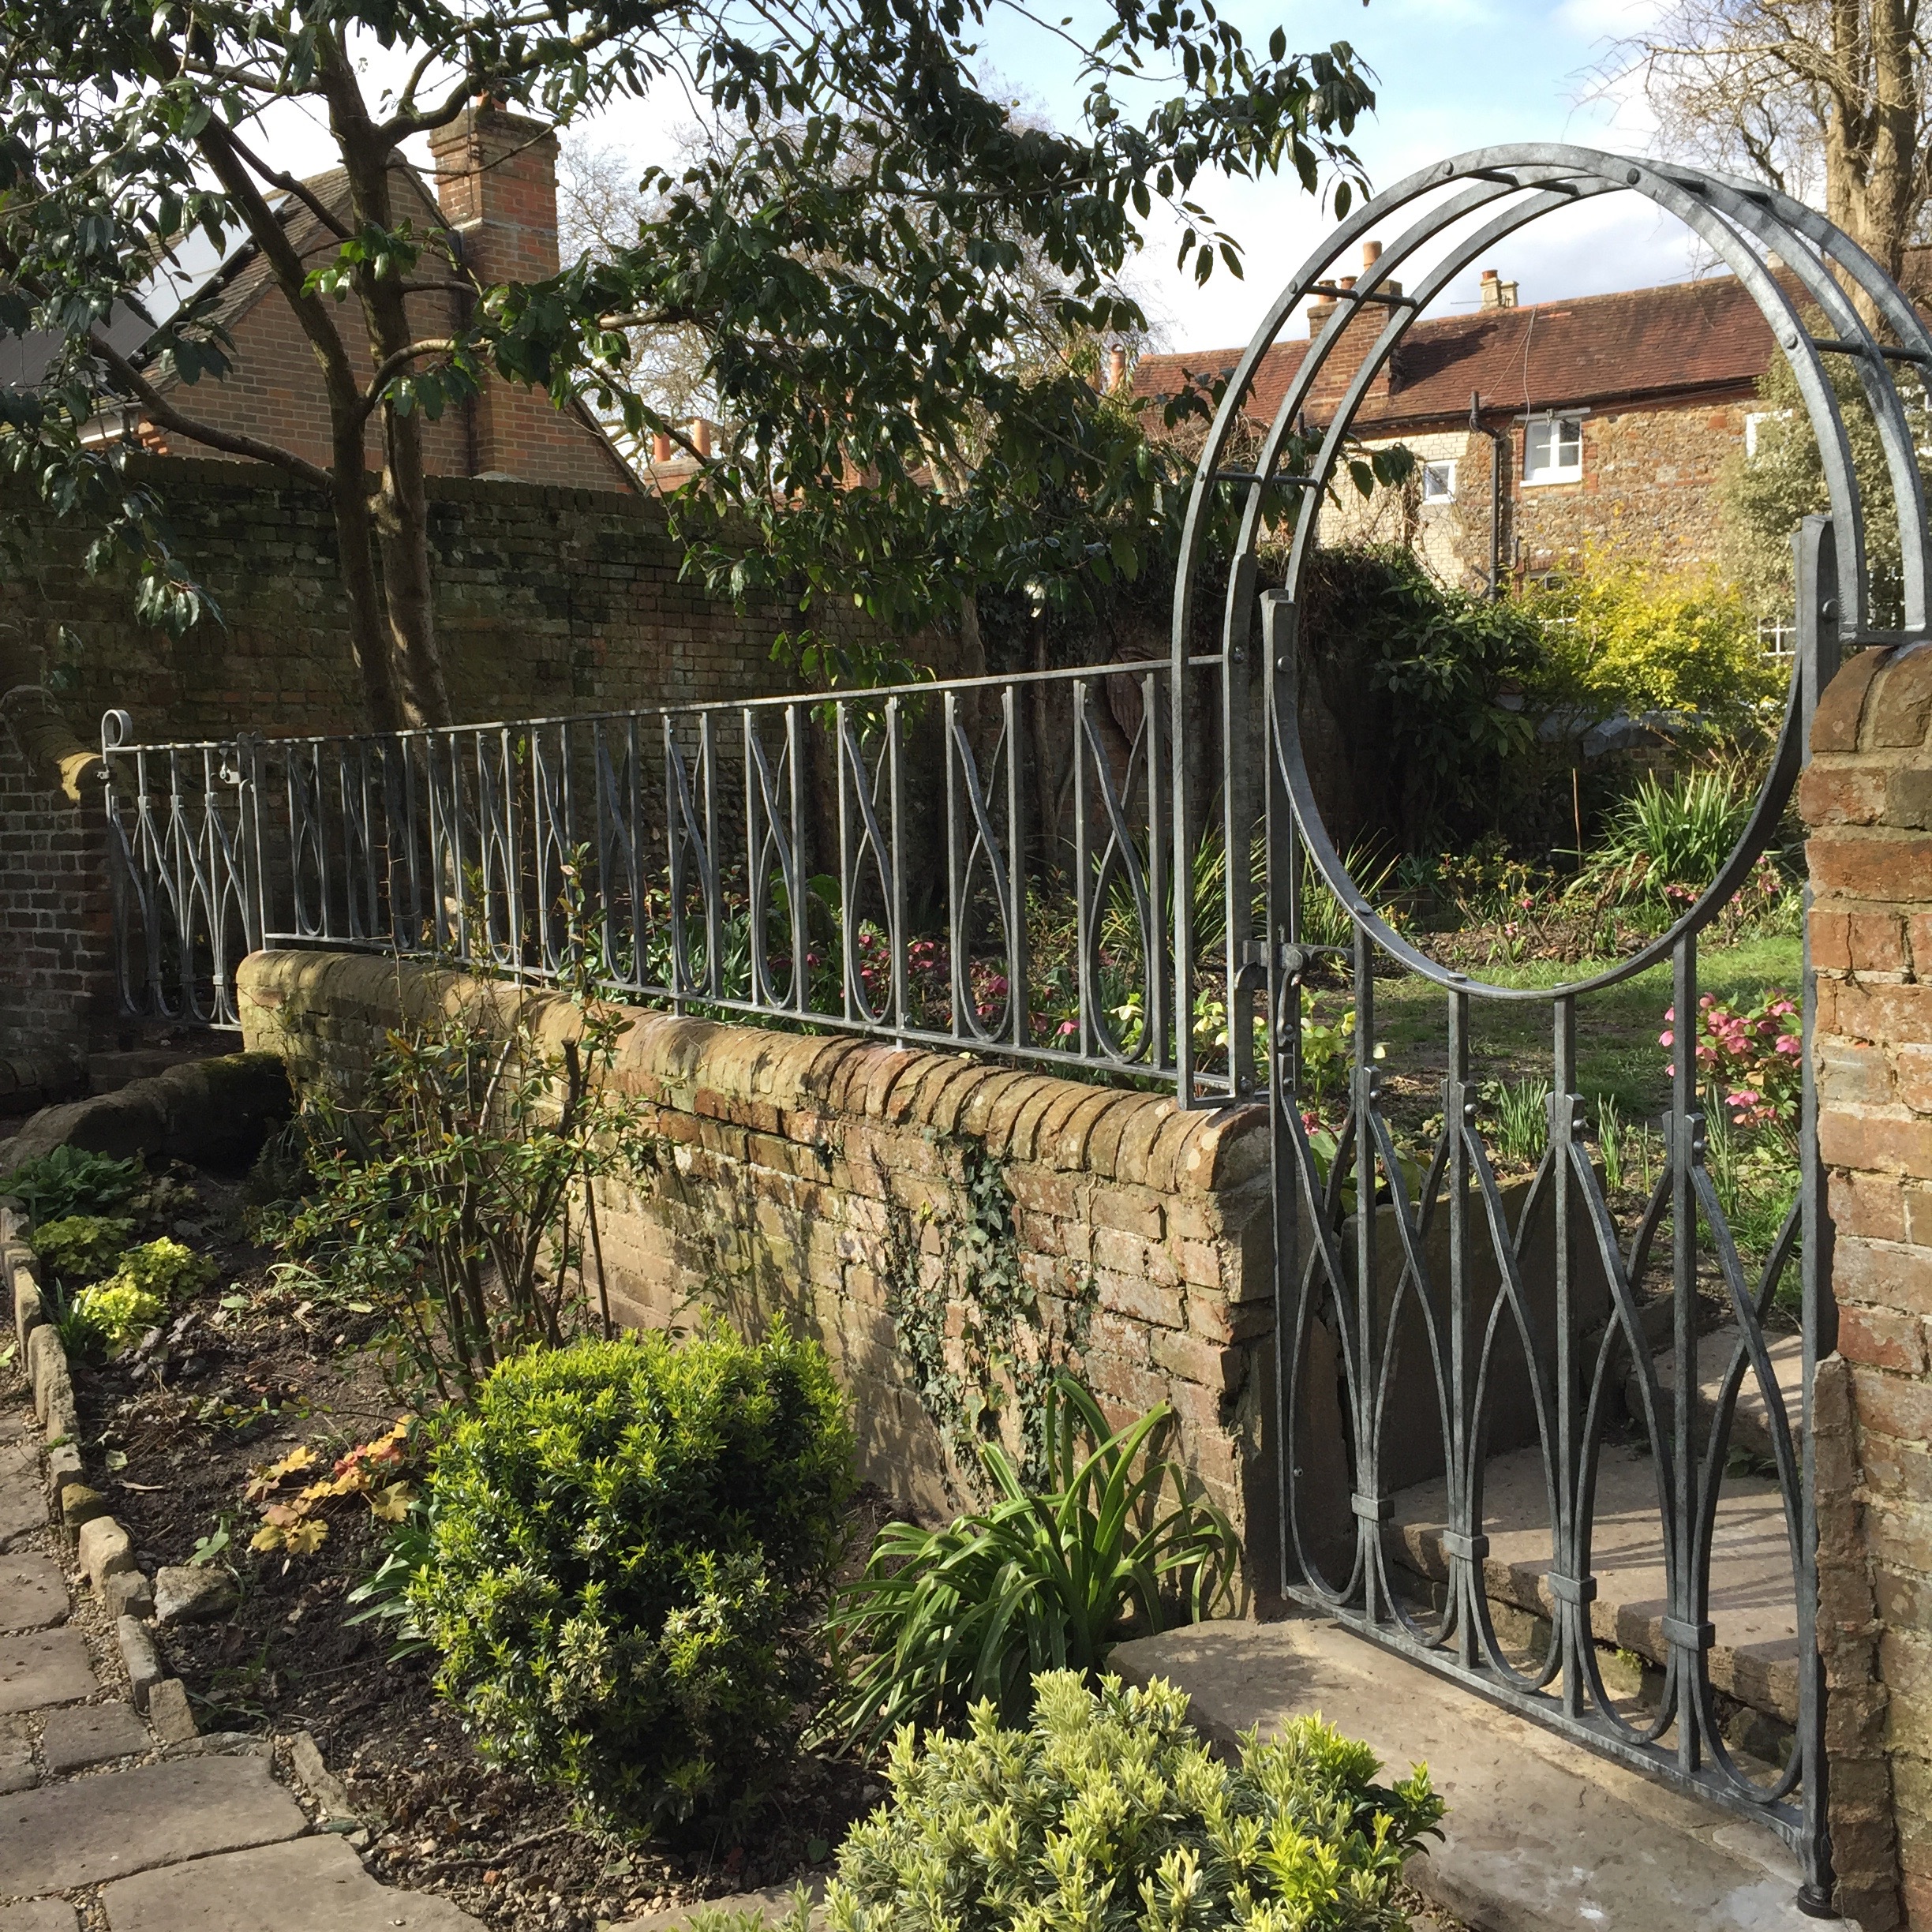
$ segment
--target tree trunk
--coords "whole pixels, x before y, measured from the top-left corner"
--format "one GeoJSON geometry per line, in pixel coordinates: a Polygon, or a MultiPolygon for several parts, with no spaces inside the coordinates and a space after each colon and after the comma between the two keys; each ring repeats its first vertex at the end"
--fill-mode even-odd
{"type": "Polygon", "coordinates": [[[385,436],[385,459],[376,510],[386,594],[388,643],[400,679],[403,713],[410,726],[447,725],[451,715],[435,630],[421,419],[414,411],[406,417],[386,406],[382,412],[385,436]]]}
{"type": "MultiPolygon", "coordinates": [[[[382,473],[373,510],[365,507],[380,562],[383,648],[395,710],[407,727],[447,724],[451,713],[434,627],[421,414],[400,412],[385,400],[376,407],[384,439],[382,473]]],[[[344,160],[353,213],[358,227],[394,228],[396,221],[391,190],[400,156],[369,117],[359,84],[341,43],[330,42],[321,60],[334,133],[344,160]]],[[[395,264],[379,279],[365,264],[356,269],[355,281],[373,368],[381,368],[413,341],[401,269],[395,264]]],[[[358,428],[357,461],[360,471],[362,432],[358,428]]]]}
{"type": "Polygon", "coordinates": [[[403,721],[395,692],[383,585],[376,565],[376,534],[358,436],[350,440],[339,433],[332,470],[331,504],[338,541],[339,567],[350,612],[351,654],[361,683],[368,728],[376,732],[389,732],[400,728],[403,721]]]}
{"type": "Polygon", "coordinates": [[[1856,0],[1833,0],[1830,13],[1833,62],[1837,76],[1825,129],[1827,213],[1894,279],[1901,273],[1918,208],[1918,159],[1915,147],[1922,90],[1905,0],[1873,0],[1868,17],[1856,0]]]}

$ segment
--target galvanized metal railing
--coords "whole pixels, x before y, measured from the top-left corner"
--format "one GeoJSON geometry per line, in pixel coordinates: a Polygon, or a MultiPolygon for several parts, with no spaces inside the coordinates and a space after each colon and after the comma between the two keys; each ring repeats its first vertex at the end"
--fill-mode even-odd
{"type": "MultiPolygon", "coordinates": [[[[645,1003],[864,1034],[1176,1088],[1196,1102],[1252,1084],[1231,1076],[1225,1046],[1196,1063],[1189,1017],[1203,983],[1229,978],[1226,934],[1214,930],[1220,957],[1197,957],[1192,892],[1172,889],[1178,854],[1187,875],[1203,835],[1174,819],[1200,758],[1174,748],[1176,672],[1166,661],[906,686],[843,697],[796,696],[402,732],[140,745],[122,711],[103,721],[104,784],[117,893],[116,949],[122,998],[129,1011],[223,1026],[235,1024],[234,968],[246,950],[298,946],[374,950],[548,984],[576,979],[645,1003]]],[[[1212,743],[1221,701],[1219,657],[1190,661],[1200,743],[1212,743]]]]}

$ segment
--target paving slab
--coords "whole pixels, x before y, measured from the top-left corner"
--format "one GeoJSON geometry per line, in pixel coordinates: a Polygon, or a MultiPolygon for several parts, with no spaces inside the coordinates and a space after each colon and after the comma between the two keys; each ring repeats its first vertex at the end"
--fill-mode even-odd
{"type": "MultiPolygon", "coordinates": [[[[687,1904],[649,1911],[613,1926],[611,1932],[673,1932],[673,1929],[688,1926],[695,1910],[750,1914],[774,1926],[790,1919],[795,1909],[796,1885],[785,1885],[702,1900],[699,1904],[687,1904]]],[[[824,1926],[822,1902],[826,1880],[816,1876],[806,1884],[811,1908],[809,1923],[815,1932],[824,1926]]]]}
{"type": "Polygon", "coordinates": [[[77,1932],[79,1920],[76,1908],[62,1899],[51,1898],[29,1901],[9,1907],[0,1907],[0,1932],[77,1932]]]}
{"type": "Polygon", "coordinates": [[[39,1553],[21,1552],[0,1556],[0,1634],[28,1631],[63,1622],[69,1612],[69,1603],[63,1574],[51,1559],[39,1553]]]}
{"type": "Polygon", "coordinates": [[[211,1757],[168,1762],[40,1788],[0,1799],[0,1895],[28,1896],[107,1881],[155,1866],[294,1837],[306,1829],[306,1819],[293,1798],[272,1780],[266,1762],[260,1758],[211,1757]]]}
{"type": "Polygon", "coordinates": [[[459,1932],[481,1923],[445,1898],[385,1888],[368,1875],[354,1851],[340,1837],[330,1833],[154,1870],[107,1885],[100,1894],[110,1932],[459,1932]]]}
{"type": "Polygon", "coordinates": [[[32,1732],[29,1720],[24,1713],[0,1715],[0,1795],[30,1788],[39,1782],[39,1774],[32,1760],[32,1732]]]}
{"type": "Polygon", "coordinates": [[[51,1630],[0,1637],[0,1713],[24,1711],[88,1698],[99,1688],[79,1631],[64,1626],[51,1630]]]}
{"type": "MultiPolygon", "coordinates": [[[[1782,1496],[1774,1481],[1741,1474],[1728,1476],[1720,1488],[1713,1530],[1709,1615],[1716,1634],[1708,1665],[1714,1687],[1788,1724],[1796,1722],[1798,1700],[1796,1599],[1782,1496]]],[[[1598,1595],[1589,1608],[1592,1631],[1601,1642],[1638,1653],[1662,1666],[1670,1657],[1661,1630],[1668,1601],[1655,1462],[1629,1447],[1606,1446],[1600,1455],[1592,1549],[1598,1595]]],[[[1483,1527],[1490,1541],[1483,1585],[1489,1597],[1547,1617],[1554,1604],[1545,1579],[1552,1559],[1542,1452],[1530,1447],[1491,1459],[1485,1466],[1483,1527]]],[[[1447,1488],[1437,1480],[1397,1493],[1386,1540],[1399,1562],[1438,1582],[1448,1575],[1440,1541],[1447,1518],[1447,1488]]]]}
{"type": "Polygon", "coordinates": [[[1799,1871],[1776,1836],[1584,1750],[1320,1619],[1309,1615],[1267,1624],[1226,1622],[1192,1627],[1117,1647],[1111,1665],[1131,1682],[1165,1676],[1190,1693],[1194,1723],[1224,1747],[1251,1726],[1270,1735],[1294,1716],[1317,1711],[1345,1733],[1365,1740],[1397,1775],[1423,1762],[1448,1806],[1443,1842],[1410,1862],[1407,1879],[1426,1898],[1484,1932],[1816,1932],[1795,1902],[1799,1871]]]}
{"type": "Polygon", "coordinates": [[[32,1443],[0,1443],[0,1550],[5,1550],[20,1537],[45,1526],[48,1518],[46,1499],[42,1488],[38,1450],[32,1443]]]}
{"type": "Polygon", "coordinates": [[[41,1740],[41,1755],[49,1774],[61,1774],[114,1758],[148,1751],[152,1746],[148,1728],[129,1704],[115,1702],[77,1705],[47,1713],[41,1740]]]}

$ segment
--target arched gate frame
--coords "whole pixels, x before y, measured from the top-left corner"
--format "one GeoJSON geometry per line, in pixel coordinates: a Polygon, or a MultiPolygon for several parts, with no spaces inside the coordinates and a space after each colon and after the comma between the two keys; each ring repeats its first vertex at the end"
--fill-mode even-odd
{"type": "MultiPolygon", "coordinates": [[[[1929,541],[1917,464],[1892,367],[1932,369],[1932,338],[1903,294],[1872,260],[1822,215],[1766,188],[1724,176],[1561,145],[1473,151],[1413,175],[1344,219],[1275,303],[1226,384],[1194,483],[1174,614],[1174,746],[1186,736],[1180,698],[1206,535],[1219,492],[1236,490],[1244,502],[1227,586],[1220,664],[1231,1085],[1253,1085],[1256,1002],[1265,998],[1276,1247],[1284,1589],[1288,1596],[1582,1744],[1773,1827],[1799,1855],[1806,1911],[1833,1916],[1821,1670],[1815,1643],[1816,1541],[1809,1412],[1814,1365],[1836,1336],[1809,1052],[1814,998],[1807,957],[1804,1076],[1799,1197],[1763,1271],[1747,1277],[1713,1189],[1692,1054],[1676,1052],[1661,1175],[1639,1230],[1625,1252],[1586,1144],[1575,1069],[1578,1016],[1593,995],[1668,960],[1679,1017],[1697,1009],[1698,942],[1771,841],[1805,758],[1812,713],[1844,649],[1895,645],[1926,635],[1929,541]],[[1391,927],[1358,892],[1320,818],[1302,754],[1297,714],[1297,590],[1356,408],[1416,317],[1466,268],[1538,217],[1604,194],[1635,193],[1680,219],[1750,290],[1792,369],[1822,453],[1831,511],[1797,533],[1798,647],[1780,739],[1749,826],[1706,893],[1664,934],[1606,973],[1556,989],[1502,987],[1444,968],[1391,927]],[[1737,1401],[1747,1377],[1764,1401],[1795,1585],[1799,1724],[1788,1765],[1775,1780],[1748,1775],[1722,1737],[1709,1667],[1711,1540],[1737,1401]],[[1648,1713],[1619,1709],[1604,1686],[1591,1621],[1594,1495],[1607,1416],[1631,1368],[1652,1454],[1667,1606],[1661,1699],[1648,1713]],[[1533,1406],[1550,1525],[1548,1649],[1526,1666],[1504,1654],[1484,1586],[1485,1437],[1502,1375],[1498,1338],[1513,1335],[1520,1355],[1515,1398],[1533,1406]],[[1521,1252],[1477,1125],[1470,1057],[1472,1002],[1542,1002],[1552,1021],[1548,1141],[1518,1229],[1543,1205],[1555,1226],[1546,1252],[1521,1252]],[[1352,916],[1355,1050],[1346,1124],[1324,1181],[1297,1101],[1303,973],[1300,895],[1310,862],[1352,916]],[[1399,1331],[1425,1350],[1440,1424],[1447,1503],[1441,1607],[1423,1612],[1392,1588],[1385,1530],[1392,1502],[1383,1465],[1399,1331]],[[1373,1065],[1376,954],[1442,989],[1448,1049],[1441,1135],[1420,1186],[1403,1178],[1373,1065]],[[1671,1386],[1696,1388],[1699,1219],[1724,1281],[1739,1339],[1701,1440],[1695,1402],[1668,1399],[1640,1322],[1636,1287],[1657,1234],[1672,1232],[1671,1386]],[[1881,438],[1899,520],[1903,630],[1873,626],[1863,507],[1826,358],[1850,359],[1881,438]],[[1256,369],[1301,301],[1318,290],[1336,302],[1268,423],[1253,463],[1226,466],[1256,369]],[[1320,1505],[1297,1465],[1317,1361],[1331,1362],[1348,1490],[1325,1564],[1313,1530],[1320,1505]],[[1387,315],[1304,472],[1281,470],[1319,374],[1364,309],[1387,315]],[[1767,1354],[1763,1317],[1795,1257],[1803,1275],[1803,1391],[1790,1414],[1767,1354]],[[1283,587],[1260,590],[1256,553],[1271,492],[1299,506],[1283,587]],[[1406,215],[1410,224],[1348,290],[1320,279],[1355,244],[1406,215]],[[1242,857],[1257,817],[1266,825],[1266,929],[1255,935],[1242,857]],[[1586,1266],[1608,1278],[1611,1310],[1600,1332],[1585,1332],[1576,1303],[1586,1266]],[[1377,1249],[1394,1234],[1400,1283],[1379,1309],[1377,1249]],[[1530,1319],[1531,1266],[1554,1271],[1540,1329],[1530,1319]],[[1346,1215],[1343,1189],[1395,1211],[1346,1215]],[[1447,1279],[1427,1250],[1447,1219],[1447,1279]],[[1406,293],[1395,280],[1419,255],[1428,264],[1406,293]]],[[[1203,816],[1176,749],[1176,863],[1182,868],[1203,816]]],[[[1177,957],[1193,957],[1185,894],[1177,895],[1177,957]]]]}

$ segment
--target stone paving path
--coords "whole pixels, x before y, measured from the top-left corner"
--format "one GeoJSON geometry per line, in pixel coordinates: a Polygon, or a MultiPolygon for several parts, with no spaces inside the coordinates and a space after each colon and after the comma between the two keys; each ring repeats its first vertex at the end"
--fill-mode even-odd
{"type": "MultiPolygon", "coordinates": [[[[0,1932],[447,1932],[479,1923],[444,1898],[386,1889],[369,1876],[340,1828],[321,1831],[293,1788],[277,1780],[270,1740],[236,1735],[197,1738],[138,1713],[109,1610],[69,1571],[73,1554],[49,1516],[40,1449],[30,1413],[0,1410],[0,1932]]],[[[314,1752],[305,1737],[292,1757],[298,1769],[314,1752]]]]}

